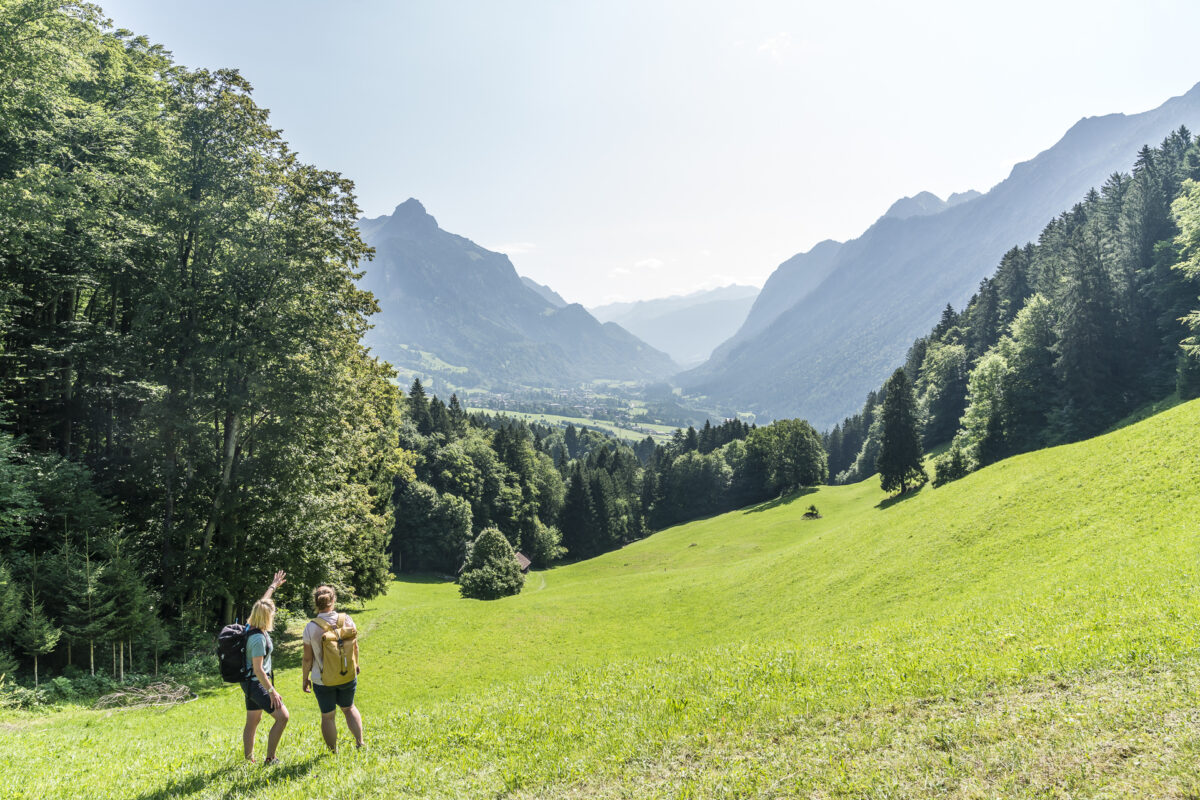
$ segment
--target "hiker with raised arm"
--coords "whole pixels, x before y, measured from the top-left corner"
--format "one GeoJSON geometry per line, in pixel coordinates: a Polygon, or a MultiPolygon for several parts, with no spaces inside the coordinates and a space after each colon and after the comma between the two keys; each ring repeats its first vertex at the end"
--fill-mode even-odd
{"type": "Polygon", "coordinates": [[[313,593],[314,605],[318,613],[316,617],[306,625],[303,635],[302,690],[307,693],[311,690],[316,697],[321,715],[321,730],[325,743],[331,752],[337,752],[336,708],[340,707],[358,748],[363,747],[363,733],[361,716],[354,703],[359,668],[357,630],[349,615],[335,611],[336,593],[331,586],[319,586],[313,593]]]}
{"type": "Polygon", "coordinates": [[[254,605],[249,616],[245,648],[245,663],[246,675],[241,682],[245,698],[246,718],[243,734],[244,755],[248,762],[254,762],[255,735],[264,710],[276,720],[269,731],[267,755],[263,765],[279,764],[276,753],[279,742],[289,719],[289,713],[275,686],[272,665],[273,643],[269,634],[273,627],[276,607],[271,595],[285,582],[285,572],[278,571],[264,594],[254,605]]]}

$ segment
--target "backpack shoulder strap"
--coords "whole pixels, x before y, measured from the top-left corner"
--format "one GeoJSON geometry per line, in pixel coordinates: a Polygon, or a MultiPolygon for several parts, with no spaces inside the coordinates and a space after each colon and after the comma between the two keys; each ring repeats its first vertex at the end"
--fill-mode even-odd
{"type": "MultiPolygon", "coordinates": [[[[322,619],[318,616],[311,620],[318,625],[321,629],[327,633],[334,631],[334,626],[331,625],[326,621],[322,619]]],[[[340,623],[340,616],[339,621],[340,623]]]]}
{"type": "Polygon", "coordinates": [[[339,613],[337,620],[337,627],[339,630],[343,629],[347,627],[347,615],[344,613],[339,613]]]}

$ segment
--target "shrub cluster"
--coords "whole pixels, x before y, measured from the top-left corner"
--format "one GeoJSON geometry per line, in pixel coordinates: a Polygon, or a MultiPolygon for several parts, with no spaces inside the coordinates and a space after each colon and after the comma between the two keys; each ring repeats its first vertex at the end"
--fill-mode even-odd
{"type": "Polygon", "coordinates": [[[463,597],[478,599],[493,599],[518,594],[523,586],[525,577],[516,559],[513,549],[501,532],[495,528],[486,528],[473,544],[465,567],[459,579],[461,593],[463,597]]]}

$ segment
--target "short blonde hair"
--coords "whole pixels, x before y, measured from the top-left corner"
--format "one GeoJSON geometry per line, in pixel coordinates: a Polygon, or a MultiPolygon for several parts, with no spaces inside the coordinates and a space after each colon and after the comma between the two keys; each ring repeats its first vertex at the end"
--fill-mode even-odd
{"type": "Polygon", "coordinates": [[[269,599],[261,599],[256,601],[250,613],[248,620],[249,625],[263,631],[269,631],[273,629],[273,624],[276,611],[276,607],[273,601],[269,599]]]}
{"type": "Polygon", "coordinates": [[[315,608],[319,612],[331,610],[336,602],[336,593],[333,587],[327,585],[323,585],[316,588],[313,593],[313,600],[315,608]]]}

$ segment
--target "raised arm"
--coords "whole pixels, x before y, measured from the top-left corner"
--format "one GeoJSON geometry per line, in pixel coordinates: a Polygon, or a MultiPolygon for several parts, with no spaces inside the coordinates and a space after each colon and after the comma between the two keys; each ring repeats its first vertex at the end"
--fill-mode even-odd
{"type": "Polygon", "coordinates": [[[261,599],[264,600],[270,600],[275,590],[284,583],[286,574],[284,571],[281,570],[276,572],[270,585],[265,592],[261,599]]]}

